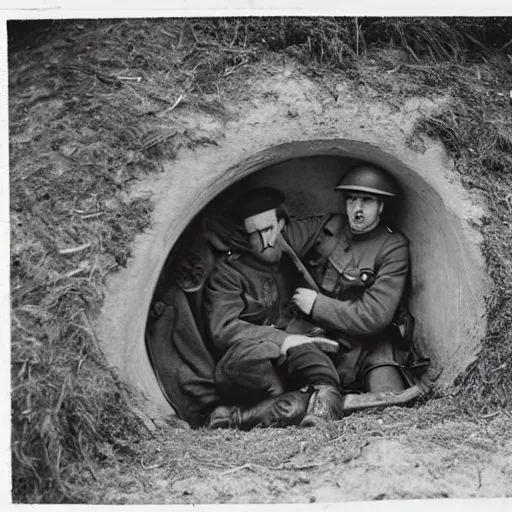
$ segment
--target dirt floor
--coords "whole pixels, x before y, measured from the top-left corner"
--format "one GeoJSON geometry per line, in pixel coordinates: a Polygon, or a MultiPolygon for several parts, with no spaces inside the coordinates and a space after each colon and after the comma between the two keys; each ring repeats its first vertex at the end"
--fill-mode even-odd
{"type": "Polygon", "coordinates": [[[391,407],[385,410],[354,414],[325,429],[300,429],[296,427],[248,432],[191,430],[179,425],[154,437],[152,455],[117,466],[106,464],[95,469],[97,481],[90,496],[91,502],[102,503],[299,503],[440,498],[512,498],[512,419],[508,414],[502,413],[485,417],[462,417],[453,406],[451,396],[432,401],[420,407],[408,408],[391,407]]]}

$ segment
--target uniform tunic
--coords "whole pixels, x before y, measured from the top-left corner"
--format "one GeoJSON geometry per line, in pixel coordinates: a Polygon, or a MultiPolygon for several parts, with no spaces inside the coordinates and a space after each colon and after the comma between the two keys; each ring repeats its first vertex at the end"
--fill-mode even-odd
{"type": "MultiPolygon", "coordinates": [[[[232,346],[241,342],[256,345],[265,343],[271,353],[270,357],[278,357],[280,348],[287,335],[284,331],[292,317],[289,308],[289,302],[295,288],[297,276],[293,264],[285,254],[278,264],[270,264],[259,260],[248,252],[227,259],[217,266],[207,284],[205,292],[204,312],[211,339],[217,353],[221,355],[232,346]]],[[[285,229],[284,233],[288,241],[298,254],[306,245],[317,233],[322,221],[318,216],[291,223],[285,229]]]]}
{"type": "Polygon", "coordinates": [[[409,255],[407,238],[398,233],[392,233],[386,226],[380,225],[369,233],[354,235],[348,230],[348,220],[344,219],[343,230],[333,251],[322,263],[324,267],[313,272],[324,292],[317,295],[311,314],[313,321],[319,326],[349,335],[366,335],[378,333],[391,324],[406,285],[409,255]]]}

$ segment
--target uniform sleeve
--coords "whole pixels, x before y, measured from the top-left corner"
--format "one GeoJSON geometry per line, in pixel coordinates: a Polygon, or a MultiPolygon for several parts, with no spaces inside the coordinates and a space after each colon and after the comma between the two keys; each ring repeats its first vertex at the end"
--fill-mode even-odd
{"type": "Polygon", "coordinates": [[[241,342],[253,345],[266,342],[271,348],[269,359],[278,358],[280,347],[288,335],[284,332],[271,326],[264,326],[253,324],[239,318],[244,309],[242,278],[233,268],[226,264],[220,264],[212,274],[205,289],[204,302],[205,321],[210,335],[215,348],[223,353],[232,346],[241,342]],[[275,351],[271,350],[275,345],[275,351]]]}
{"type": "Polygon", "coordinates": [[[391,324],[400,300],[405,288],[408,270],[408,243],[404,237],[394,237],[389,244],[386,244],[376,262],[377,271],[374,283],[364,291],[361,297],[355,300],[341,301],[319,293],[314,304],[311,315],[313,319],[320,327],[338,330],[347,334],[356,335],[374,334],[381,331],[391,324]]]}
{"type": "Polygon", "coordinates": [[[293,221],[285,227],[283,233],[286,239],[295,251],[296,253],[301,254],[303,250],[312,240],[312,238],[317,236],[320,229],[327,219],[327,216],[319,216],[315,217],[311,217],[293,221]]]}

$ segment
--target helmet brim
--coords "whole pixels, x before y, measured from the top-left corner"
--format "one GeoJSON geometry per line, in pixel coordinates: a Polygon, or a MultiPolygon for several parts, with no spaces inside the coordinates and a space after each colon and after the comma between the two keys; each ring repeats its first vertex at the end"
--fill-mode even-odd
{"type": "Polygon", "coordinates": [[[369,187],[354,185],[338,185],[334,190],[344,190],[351,191],[349,190],[360,192],[365,192],[370,193],[376,195],[382,195],[392,197],[396,197],[396,194],[389,192],[387,192],[369,187]]]}

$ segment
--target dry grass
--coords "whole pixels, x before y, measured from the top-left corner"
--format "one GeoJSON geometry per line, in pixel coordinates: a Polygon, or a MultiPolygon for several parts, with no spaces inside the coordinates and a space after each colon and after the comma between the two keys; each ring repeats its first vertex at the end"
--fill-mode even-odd
{"type": "Polygon", "coordinates": [[[403,69],[409,80],[428,87],[450,90],[452,97],[450,109],[435,117],[423,119],[416,128],[416,133],[441,140],[452,158],[466,188],[476,190],[486,201],[488,213],[477,228],[482,232],[484,239],[482,250],[486,260],[487,270],[494,284],[491,294],[487,297],[488,329],[479,358],[458,381],[458,389],[469,401],[474,400],[480,407],[491,410],[496,407],[510,407],[512,392],[509,361],[512,356],[512,262],[511,254],[512,240],[512,156],[512,120],[510,116],[510,85],[512,81],[512,56],[495,54],[483,57],[483,62],[462,67],[455,64],[437,69],[420,67],[403,69]]]}
{"type": "MultiPolygon", "coordinates": [[[[407,446],[417,454],[419,460],[433,448],[445,447],[447,459],[470,457],[476,454],[468,449],[473,440],[485,443],[485,453],[489,456],[499,451],[498,439],[502,442],[510,438],[510,421],[504,415],[487,420],[473,414],[465,413],[463,405],[450,398],[432,400],[425,406],[405,408],[392,407],[384,410],[375,410],[354,414],[329,426],[308,430],[293,427],[285,429],[256,429],[250,432],[171,429],[160,433],[147,443],[144,455],[139,458],[109,461],[97,465],[96,469],[100,482],[93,482],[90,474],[85,474],[81,481],[86,491],[85,497],[89,503],[198,503],[198,497],[193,489],[208,481],[212,488],[209,494],[221,502],[230,501],[229,495],[222,496],[222,484],[229,475],[236,483],[238,476],[252,475],[255,485],[262,486],[271,493],[275,483],[281,480],[291,483],[298,478],[313,479],[319,474],[326,483],[329,479],[328,471],[339,470],[361,456],[364,448],[375,439],[395,440],[401,443],[407,441],[407,446]],[[122,482],[114,491],[108,483],[114,480],[122,482]]],[[[272,502],[272,494],[260,494],[259,502],[272,502]]],[[[349,472],[353,469],[352,465],[345,468],[349,472]]]]}
{"type": "MultiPolygon", "coordinates": [[[[117,378],[115,369],[108,366],[95,339],[90,320],[101,305],[104,276],[127,263],[133,238],[150,223],[151,202],[129,196],[130,185],[148,174],[161,171],[161,157],[171,158],[183,147],[206,142],[174,122],[177,109],[198,109],[221,118],[226,115],[222,103],[237,93],[238,81],[252,64],[271,55],[294,58],[316,72],[344,70],[344,79],[389,71],[378,55],[397,48],[401,56],[395,76],[403,78],[411,93],[436,94],[440,89],[452,91],[455,103],[449,114],[426,120],[417,132],[441,138],[452,154],[467,187],[479,187],[488,201],[490,214],[482,227],[487,265],[496,286],[488,300],[489,330],[480,359],[459,382],[467,404],[477,398],[477,407],[509,406],[512,394],[509,362],[512,355],[511,195],[510,152],[512,141],[508,93],[512,77],[509,56],[510,20],[496,20],[355,19],[251,18],[243,19],[70,20],[41,25],[29,38],[20,36],[16,25],[10,25],[9,85],[10,131],[13,465],[13,500],[20,502],[78,502],[90,499],[85,486],[95,484],[94,465],[131,465],[135,455],[146,454],[159,439],[152,439],[130,405],[137,399],[117,378]],[[371,59],[382,67],[375,71],[365,66],[371,59]]],[[[255,451],[251,462],[265,465],[280,464],[290,445],[275,446],[271,432],[248,433],[241,444],[271,446],[273,450],[255,451]]],[[[211,453],[225,452],[225,445],[209,446],[213,434],[176,432],[175,460],[185,464],[181,451],[189,435],[200,452],[188,470],[193,471],[211,453]]],[[[236,465],[248,460],[246,453],[232,455],[227,464],[236,465]]]]}

